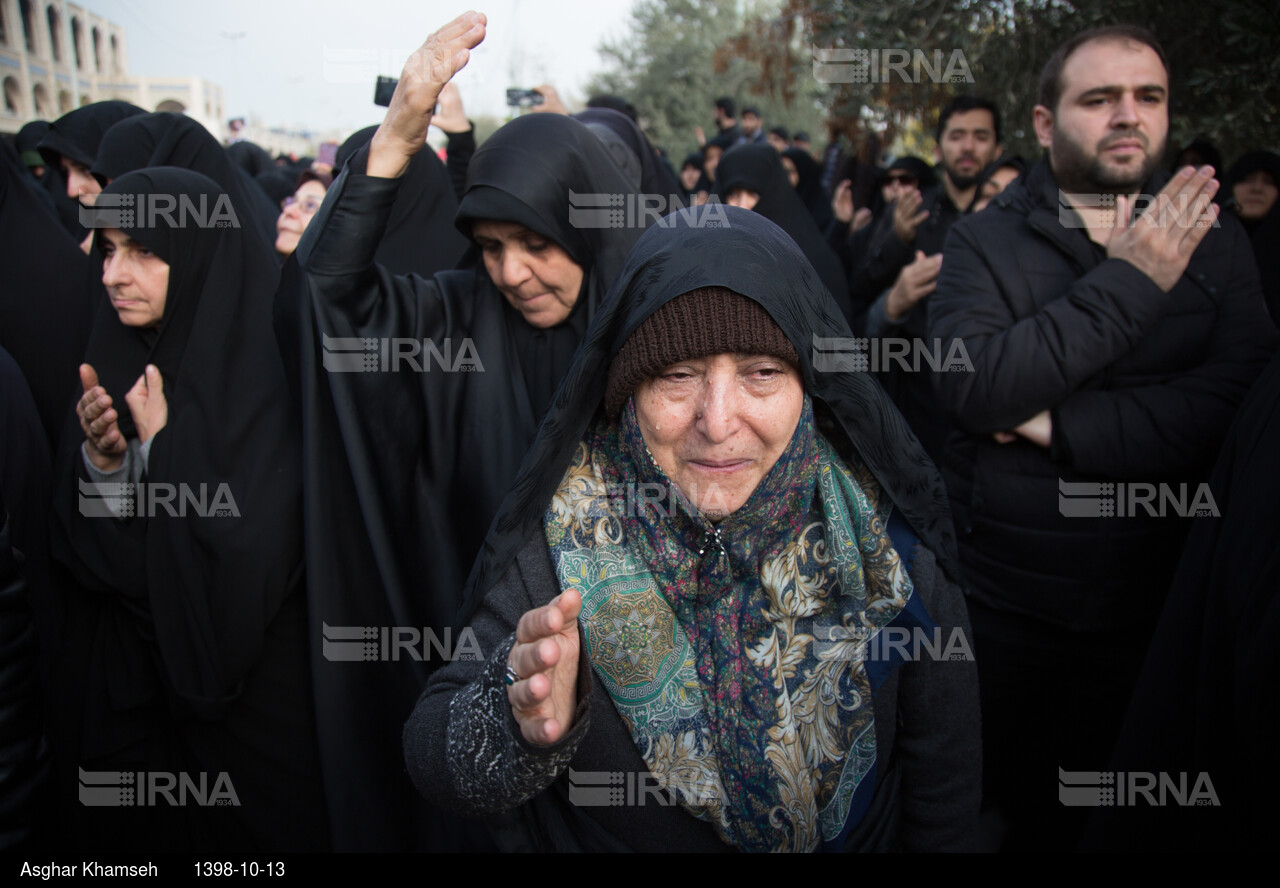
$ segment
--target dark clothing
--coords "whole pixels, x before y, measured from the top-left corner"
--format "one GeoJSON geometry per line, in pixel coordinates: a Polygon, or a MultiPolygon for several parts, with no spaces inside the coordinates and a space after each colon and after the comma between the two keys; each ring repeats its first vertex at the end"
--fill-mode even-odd
{"type": "MultiPolygon", "coordinates": [[[[66,195],[67,185],[60,166],[43,163],[43,173],[37,178],[24,161],[24,166],[49,196],[51,205],[63,228],[78,244],[86,237],[87,231],[79,222],[79,202],[66,195]]],[[[38,146],[51,125],[45,121],[33,121],[22,128],[14,138],[14,148],[23,155],[31,151],[38,151],[38,146]]]]}
{"type": "Polygon", "coordinates": [[[446,156],[446,166],[455,196],[460,201],[465,192],[468,166],[477,149],[474,126],[462,133],[447,133],[446,156]]]}
{"type": "MultiPolygon", "coordinates": [[[[265,150],[256,144],[245,140],[241,140],[226,146],[226,153],[233,163],[250,176],[255,178],[263,173],[277,168],[270,156],[265,150]]],[[[306,169],[308,165],[301,168],[306,169]]]]}
{"type": "Polygon", "coordinates": [[[634,191],[651,196],[651,200],[661,199],[662,216],[685,206],[679,181],[665,162],[660,158],[647,138],[633,120],[623,113],[605,108],[589,108],[572,116],[589,127],[603,142],[611,157],[634,191]]]}
{"type": "MultiPolygon", "coordinates": [[[[1280,326],[1280,200],[1277,200],[1263,218],[1251,221],[1240,219],[1250,237],[1259,271],[1264,295],[1272,320],[1280,326]]],[[[1253,151],[1245,154],[1233,163],[1223,181],[1222,195],[1234,206],[1233,190],[1235,185],[1253,172],[1262,171],[1270,175],[1273,183],[1280,187],[1280,155],[1267,151],[1253,151]]]]}
{"type": "Polygon", "coordinates": [[[821,184],[821,168],[808,152],[797,148],[787,148],[781,155],[791,160],[797,170],[799,180],[795,186],[797,194],[808,210],[819,230],[825,232],[833,219],[830,203],[830,197],[821,184]]]}
{"type": "MultiPolygon", "coordinates": [[[[300,343],[308,570],[314,638],[320,639],[325,626],[411,627],[440,634],[455,621],[468,569],[584,332],[639,230],[572,227],[565,211],[569,192],[627,194],[628,190],[597,138],[579,122],[557,115],[518,117],[489,138],[473,158],[457,224],[466,234],[477,217],[517,222],[559,244],[583,270],[583,287],[569,319],[550,329],[533,329],[494,285],[483,267],[436,274],[435,278],[393,277],[373,261],[402,182],[365,176],[368,148],[357,152],[336,180],[294,254],[306,285],[304,304],[278,313],[298,326],[281,334],[300,343]],[[343,358],[363,361],[365,355],[330,337],[419,344],[418,368],[403,360],[385,372],[330,372],[343,358]]],[[[356,670],[315,651],[321,743],[336,846],[342,850],[400,850],[447,847],[448,840],[403,775],[400,731],[434,664],[405,656],[356,670]]],[[[298,290],[281,289],[281,298],[299,298],[298,290]]]]}

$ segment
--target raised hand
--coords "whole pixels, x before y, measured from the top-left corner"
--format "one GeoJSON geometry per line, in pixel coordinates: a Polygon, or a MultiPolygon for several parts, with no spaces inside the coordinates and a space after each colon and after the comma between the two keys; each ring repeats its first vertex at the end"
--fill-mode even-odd
{"type": "Polygon", "coordinates": [[[581,596],[576,591],[566,591],[544,606],[527,611],[517,625],[516,642],[508,656],[508,665],[520,679],[508,687],[508,701],[525,740],[536,745],[550,745],[561,739],[572,726],[577,700],[577,680],[580,646],[577,617],[581,607],[581,596]]]}
{"type": "Polygon", "coordinates": [[[563,102],[554,86],[546,83],[533,88],[544,97],[544,103],[532,106],[530,110],[535,113],[553,113],[565,115],[569,115],[569,111],[563,102]]]}
{"type": "Polygon", "coordinates": [[[852,193],[851,180],[845,179],[839,183],[831,201],[831,208],[834,216],[841,223],[847,225],[854,220],[854,207],[852,193]]]}
{"type": "Polygon", "coordinates": [[[471,129],[471,123],[466,117],[460,93],[456,84],[449,82],[443,87],[439,96],[439,110],[430,122],[443,131],[450,134],[465,133],[471,129]]]}
{"type": "Polygon", "coordinates": [[[112,399],[100,385],[96,371],[91,365],[81,364],[79,370],[83,393],[76,406],[77,415],[86,437],[85,451],[91,463],[100,471],[109,472],[119,469],[128,446],[118,427],[118,415],[112,404],[112,399]]]}
{"type": "Polygon", "coordinates": [[[923,198],[919,190],[914,188],[903,193],[894,203],[893,218],[894,231],[901,242],[905,244],[913,244],[917,227],[929,216],[929,211],[920,211],[923,202],[923,198]]]}
{"type": "Polygon", "coordinates": [[[1117,195],[1114,223],[1107,249],[1108,257],[1128,261],[1149,277],[1166,293],[1173,288],[1184,272],[1193,253],[1218,218],[1219,208],[1211,202],[1220,184],[1212,178],[1213,168],[1205,165],[1198,170],[1187,166],[1172,178],[1156,197],[1154,203],[1130,224],[1131,206],[1128,197],[1117,195]]]}
{"type": "Polygon", "coordinates": [[[484,39],[487,19],[482,13],[466,12],[431,35],[406,63],[384,120],[372,139],[367,170],[369,176],[395,179],[403,174],[410,160],[424,145],[434,110],[444,86],[469,61],[469,52],[484,39]]]}
{"type": "Polygon", "coordinates": [[[886,318],[893,323],[899,323],[917,303],[935,291],[943,257],[942,252],[927,257],[922,250],[917,250],[914,261],[903,267],[886,300],[886,318]]]}
{"type": "Polygon", "coordinates": [[[145,444],[167,424],[167,402],[163,390],[163,377],[155,365],[147,365],[145,370],[125,397],[138,433],[138,441],[145,444]]]}

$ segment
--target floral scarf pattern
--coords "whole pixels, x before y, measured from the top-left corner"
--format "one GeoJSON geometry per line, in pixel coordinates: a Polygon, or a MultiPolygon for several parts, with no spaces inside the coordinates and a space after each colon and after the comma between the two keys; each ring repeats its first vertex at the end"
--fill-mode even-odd
{"type": "Polygon", "coordinates": [[[744,850],[811,851],[840,837],[861,814],[854,795],[866,799],[874,786],[876,751],[871,687],[864,660],[872,638],[906,608],[913,587],[885,529],[890,505],[864,467],[848,467],[816,429],[808,397],[789,446],[743,506],[713,526],[658,468],[640,433],[631,403],[616,424],[599,422],[587,432],[544,518],[544,529],[562,589],[577,589],[584,599],[579,624],[585,651],[654,777],[688,812],[712,824],[724,841],[744,850]]]}

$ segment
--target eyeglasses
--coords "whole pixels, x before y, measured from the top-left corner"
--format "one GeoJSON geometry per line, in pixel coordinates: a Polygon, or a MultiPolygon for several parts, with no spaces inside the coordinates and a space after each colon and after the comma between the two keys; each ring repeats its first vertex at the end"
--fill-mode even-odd
{"type": "Polygon", "coordinates": [[[884,182],[885,186],[899,184],[909,187],[916,185],[918,181],[916,177],[908,175],[893,175],[885,178],[884,182]]]}
{"type": "Polygon", "coordinates": [[[292,206],[297,205],[302,212],[308,215],[316,213],[323,203],[322,199],[310,198],[300,201],[294,196],[290,196],[281,201],[281,206],[282,210],[286,210],[292,206]]]}

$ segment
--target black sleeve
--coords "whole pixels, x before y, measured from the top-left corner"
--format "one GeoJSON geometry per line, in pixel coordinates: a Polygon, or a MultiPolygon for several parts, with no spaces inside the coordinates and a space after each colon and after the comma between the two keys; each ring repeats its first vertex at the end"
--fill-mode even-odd
{"type": "Polygon", "coordinates": [[[476,150],[474,124],[471,129],[461,133],[449,133],[446,149],[446,167],[456,196],[460,201],[465,193],[467,172],[471,159],[476,150]]]}

